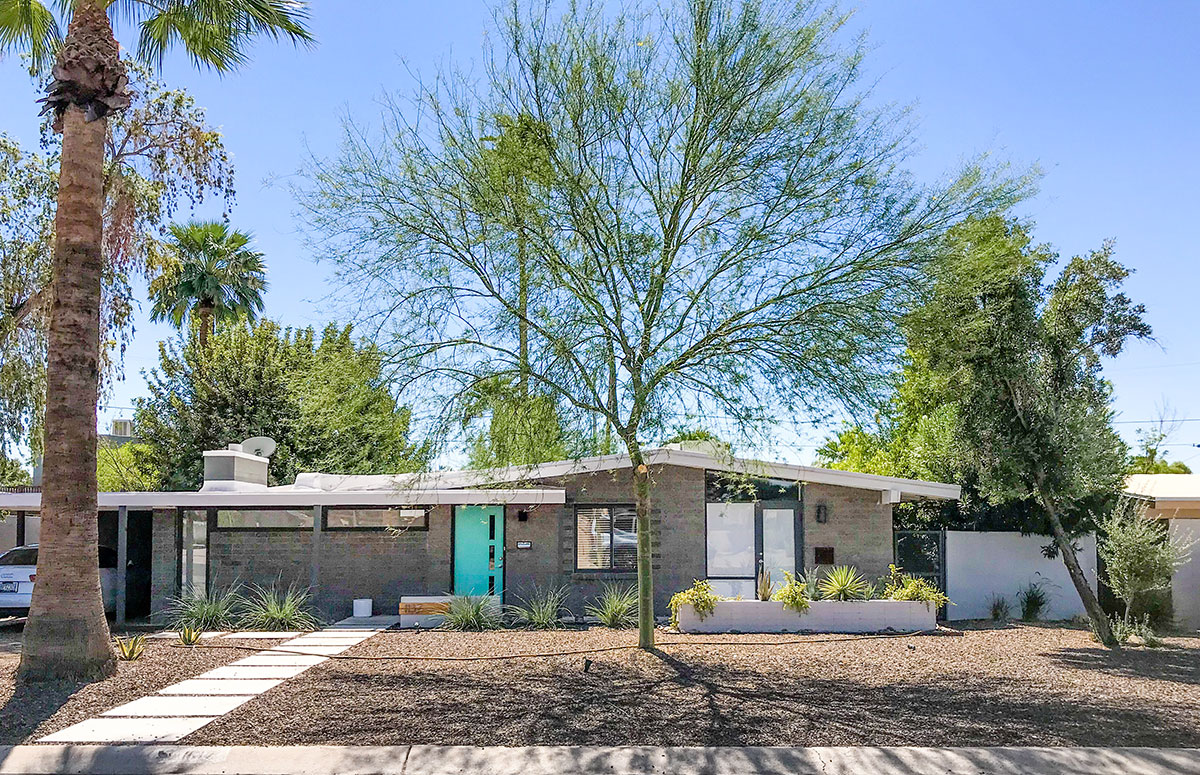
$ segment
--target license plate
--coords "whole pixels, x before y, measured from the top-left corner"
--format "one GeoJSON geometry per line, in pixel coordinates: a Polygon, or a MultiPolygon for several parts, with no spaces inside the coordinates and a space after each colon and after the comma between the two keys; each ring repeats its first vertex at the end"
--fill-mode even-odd
{"type": "Polygon", "coordinates": [[[0,582],[0,593],[18,593],[18,582],[12,581],[14,582],[0,582]]]}

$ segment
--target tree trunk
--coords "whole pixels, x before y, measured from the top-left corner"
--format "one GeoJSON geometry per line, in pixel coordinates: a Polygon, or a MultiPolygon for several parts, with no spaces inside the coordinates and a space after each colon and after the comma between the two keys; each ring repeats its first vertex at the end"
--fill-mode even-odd
{"type": "Polygon", "coordinates": [[[198,336],[202,360],[207,354],[210,333],[213,333],[213,312],[214,308],[212,304],[207,302],[201,302],[198,306],[198,336]]]}
{"type": "Polygon", "coordinates": [[[1055,541],[1073,584],[1087,612],[1098,637],[1103,645],[1118,650],[1120,646],[1112,632],[1111,626],[1085,576],[1079,564],[1070,541],[1065,532],[1053,501],[1045,485],[1044,477],[1038,475],[1036,483],[1040,499],[1050,521],[1055,541]]]}
{"type": "Polygon", "coordinates": [[[649,473],[637,443],[626,443],[629,448],[631,464],[634,470],[634,481],[637,528],[638,625],[639,633],[639,648],[650,649],[654,647],[655,638],[654,629],[655,625],[652,562],[653,545],[651,531],[651,483],[649,473]]]}
{"type": "Polygon", "coordinates": [[[116,666],[102,601],[98,563],[97,485],[97,406],[102,254],[103,169],[107,120],[86,121],[84,110],[71,105],[63,116],[63,136],[48,340],[41,532],[37,578],[25,632],[19,674],[24,680],[93,680],[113,675],[116,666]]]}

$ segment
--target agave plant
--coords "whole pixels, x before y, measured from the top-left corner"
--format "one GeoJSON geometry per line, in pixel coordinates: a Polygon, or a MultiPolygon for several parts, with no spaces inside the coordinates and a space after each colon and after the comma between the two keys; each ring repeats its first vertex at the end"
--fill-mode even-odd
{"type": "Polygon", "coordinates": [[[140,634],[136,634],[128,637],[115,637],[114,641],[118,657],[122,661],[136,661],[143,655],[146,641],[145,636],[140,634]]]}
{"type": "Polygon", "coordinates": [[[871,585],[854,566],[842,565],[828,571],[818,584],[822,599],[843,601],[868,599],[872,590],[871,585]]]}
{"type": "Polygon", "coordinates": [[[199,641],[202,634],[202,630],[189,626],[184,626],[178,632],[178,637],[181,644],[190,647],[195,646],[199,641]]]}

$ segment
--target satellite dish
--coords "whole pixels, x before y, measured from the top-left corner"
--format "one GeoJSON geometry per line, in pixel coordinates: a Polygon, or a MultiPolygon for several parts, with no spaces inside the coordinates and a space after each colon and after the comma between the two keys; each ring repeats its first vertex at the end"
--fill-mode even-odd
{"type": "Polygon", "coordinates": [[[242,449],[244,452],[262,457],[269,457],[276,451],[277,443],[270,437],[261,436],[247,439],[242,443],[242,449]]]}

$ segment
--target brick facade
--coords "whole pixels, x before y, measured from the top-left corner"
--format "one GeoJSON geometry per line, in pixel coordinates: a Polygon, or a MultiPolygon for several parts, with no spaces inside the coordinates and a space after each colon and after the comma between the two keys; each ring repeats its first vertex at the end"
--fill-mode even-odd
{"type": "MultiPolygon", "coordinates": [[[[452,592],[452,506],[431,508],[427,530],[410,530],[398,536],[379,530],[322,530],[319,536],[319,572],[315,598],[318,609],[330,620],[349,615],[354,597],[373,597],[376,613],[395,612],[401,595],[437,595],[452,592]]],[[[599,593],[605,582],[635,585],[636,572],[577,571],[575,567],[575,506],[634,503],[632,472],[624,469],[571,475],[532,482],[533,486],[561,488],[566,491],[566,504],[531,507],[507,506],[505,512],[504,587],[508,603],[527,596],[535,587],[567,586],[571,611],[582,615],[584,604],[599,593]],[[517,549],[518,542],[529,542],[529,549],[517,549]]],[[[854,564],[871,580],[883,575],[892,559],[892,506],[880,504],[879,491],[807,484],[803,496],[804,566],[814,566],[816,547],[834,547],[836,564],[854,564]],[[826,506],[829,520],[821,525],[814,520],[818,503],[826,506]]],[[[653,467],[652,526],[656,613],[664,615],[671,596],[705,575],[705,471],[678,466],[653,467]]],[[[209,585],[224,586],[233,583],[308,587],[311,578],[314,534],[311,530],[211,531],[209,535],[209,585]]],[[[155,512],[153,526],[155,562],[151,598],[156,612],[176,593],[175,512],[155,512]]]]}

